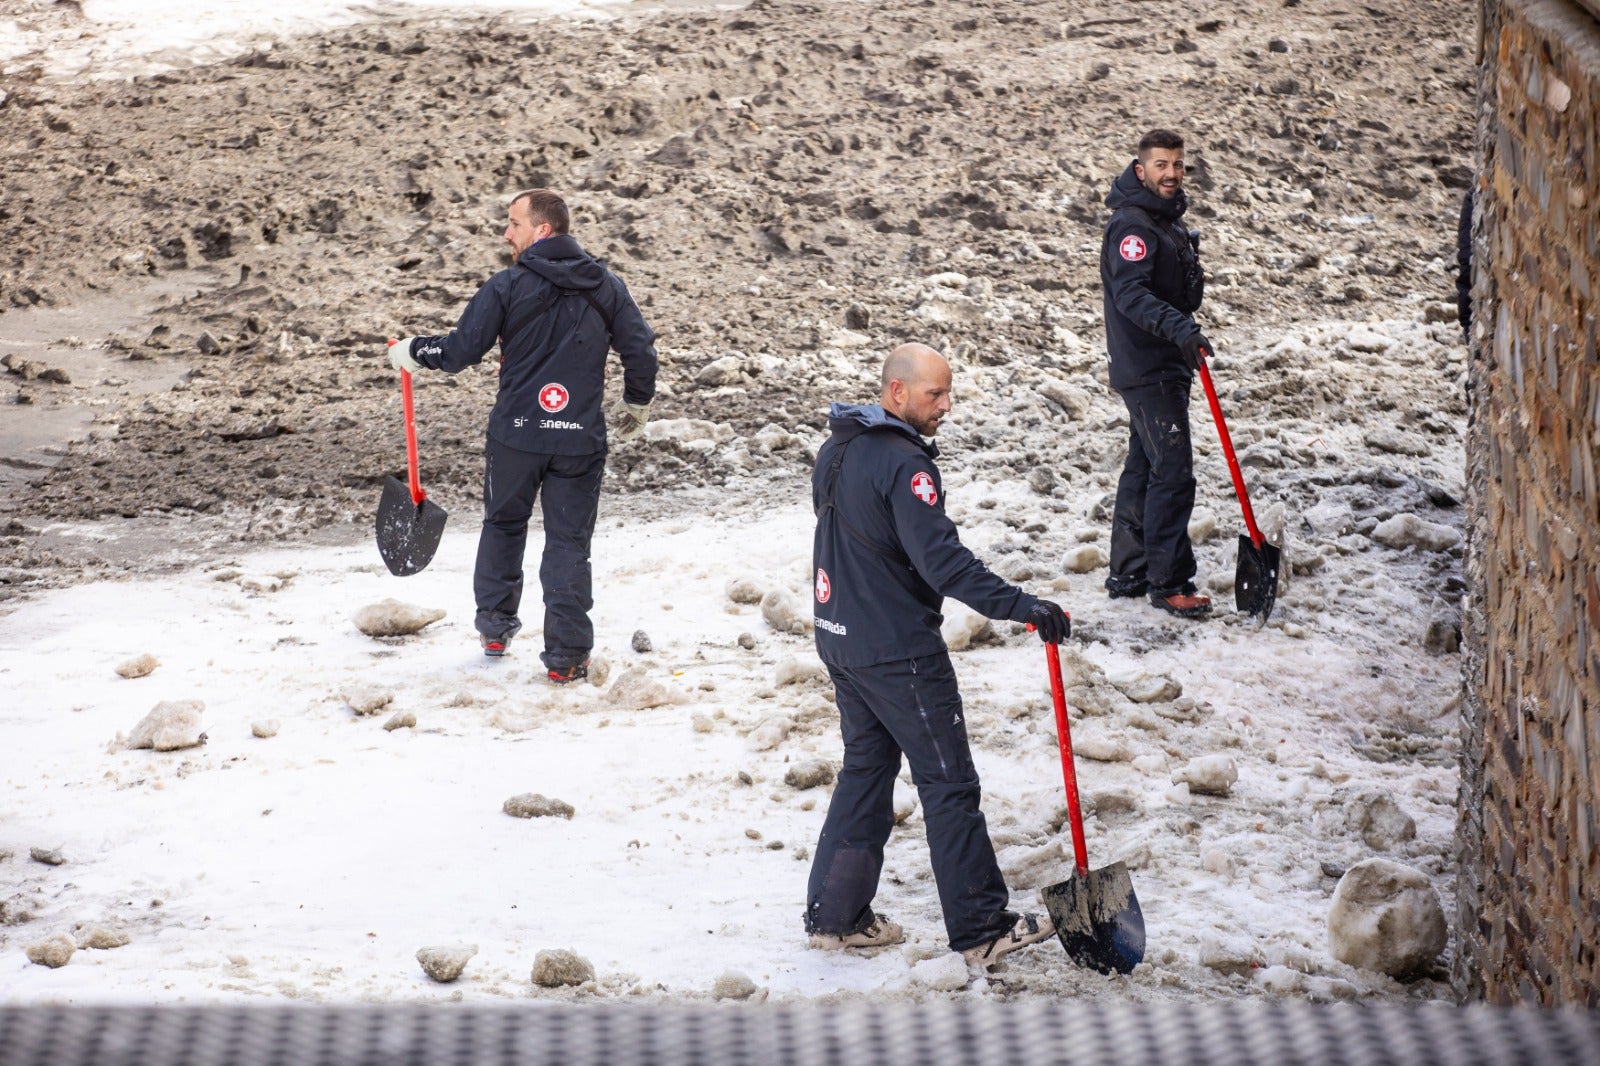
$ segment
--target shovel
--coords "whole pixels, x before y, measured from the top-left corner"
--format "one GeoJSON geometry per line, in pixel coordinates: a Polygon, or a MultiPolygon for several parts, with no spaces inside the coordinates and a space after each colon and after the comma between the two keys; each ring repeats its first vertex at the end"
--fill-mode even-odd
{"type": "Polygon", "coordinates": [[[421,571],[430,563],[440,542],[447,518],[446,512],[428,499],[420,484],[419,475],[411,374],[403,369],[401,373],[409,474],[409,487],[392,475],[386,476],[376,518],[376,539],[379,552],[391,573],[397,576],[408,576],[421,571]]]}
{"type": "Polygon", "coordinates": [[[1197,354],[1196,365],[1218,432],[1248,532],[1240,535],[1235,586],[1235,601],[1237,609],[1251,615],[1259,615],[1263,624],[1269,616],[1276,600],[1281,562],[1281,548],[1267,541],[1256,524],[1248,495],[1207,365],[1207,354],[1203,349],[1197,354]]]}
{"type": "Polygon", "coordinates": [[[1119,862],[1095,871],[1088,870],[1085,838],[1082,821],[1058,647],[1047,642],[1046,648],[1076,865],[1072,879],[1040,889],[1040,895],[1068,955],[1079,964],[1106,974],[1128,974],[1143,960],[1145,948],[1144,920],[1125,863],[1119,862]]]}

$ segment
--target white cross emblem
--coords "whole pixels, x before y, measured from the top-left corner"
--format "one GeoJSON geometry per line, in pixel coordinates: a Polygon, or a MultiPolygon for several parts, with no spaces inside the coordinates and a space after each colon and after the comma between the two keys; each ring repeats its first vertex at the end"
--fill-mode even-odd
{"type": "Polygon", "coordinates": [[[923,502],[931,506],[938,502],[938,493],[931,475],[925,471],[914,474],[910,484],[912,492],[923,502]]]}
{"type": "Polygon", "coordinates": [[[819,603],[827,603],[831,595],[831,583],[829,577],[824,569],[818,568],[816,572],[815,587],[815,597],[819,603]]]}
{"type": "Polygon", "coordinates": [[[1145,243],[1139,236],[1130,234],[1123,239],[1119,247],[1120,253],[1125,260],[1136,262],[1142,260],[1145,256],[1147,251],[1145,243]]]}
{"type": "Polygon", "coordinates": [[[568,391],[561,385],[557,383],[550,383],[541,388],[539,394],[539,403],[547,412],[554,413],[561,411],[567,406],[570,397],[568,391]]]}

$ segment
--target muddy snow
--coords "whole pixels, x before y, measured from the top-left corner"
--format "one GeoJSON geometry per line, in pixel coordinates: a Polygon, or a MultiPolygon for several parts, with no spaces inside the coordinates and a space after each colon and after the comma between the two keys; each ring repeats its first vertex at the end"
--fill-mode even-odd
{"type": "MultiPolygon", "coordinates": [[[[1453,917],[1464,352],[1452,308],[1454,217],[1469,171],[1471,11],[1462,1],[1408,0],[1389,8],[1247,3],[1188,6],[974,0],[801,3],[760,0],[733,11],[695,7],[580,21],[446,11],[342,25],[127,77],[53,69],[39,50],[0,49],[0,307],[0,404],[37,420],[0,455],[0,991],[8,1002],[644,998],[776,1001],[834,996],[1448,999],[1432,897],[1453,917]],[[939,435],[949,511],[996,572],[1071,609],[1075,636],[1064,652],[1092,865],[1126,862],[1147,918],[1148,960],[1125,979],[1081,971],[1050,943],[987,979],[955,971],[943,935],[913,789],[901,788],[878,906],[908,930],[907,945],[866,959],[807,951],[800,923],[808,861],[840,755],[836,714],[811,646],[809,468],[829,400],[871,401],[883,353],[913,338],[937,346],[955,363],[956,408],[939,435]],[[578,238],[622,274],[661,334],[662,390],[647,434],[613,450],[595,549],[598,682],[560,690],[542,684],[536,601],[507,660],[485,660],[472,633],[471,566],[491,368],[418,380],[423,480],[451,520],[431,567],[398,580],[379,561],[369,528],[383,477],[404,470],[398,394],[383,338],[445,329],[500,258],[500,217],[511,192],[546,182],[569,195],[578,238]],[[1102,594],[1110,499],[1128,431],[1105,377],[1097,264],[1103,195],[1140,131],[1157,124],[1185,131],[1209,287],[1201,318],[1220,351],[1212,367],[1261,526],[1284,541],[1288,581],[1266,626],[1230,609],[1240,515],[1204,401],[1195,397],[1197,556],[1219,614],[1193,624],[1102,594]],[[1358,946],[1387,885],[1419,928],[1400,964],[1358,946]],[[1330,938],[1340,878],[1376,858],[1384,875],[1350,887],[1330,938]]],[[[1044,657],[1033,636],[951,606],[948,622],[993,838],[1019,907],[1072,868],[1044,657]]],[[[0,34],[97,33],[70,5],[23,4],[0,34]]]]}

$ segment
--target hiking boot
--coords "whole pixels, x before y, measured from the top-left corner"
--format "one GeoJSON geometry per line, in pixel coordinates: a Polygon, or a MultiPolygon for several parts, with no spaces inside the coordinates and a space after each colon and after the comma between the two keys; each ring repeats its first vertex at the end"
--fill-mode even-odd
{"type": "Polygon", "coordinates": [[[589,660],[585,660],[584,662],[565,667],[557,668],[553,667],[548,669],[547,678],[552,685],[565,686],[585,679],[588,675],[589,660]]]}
{"type": "Polygon", "coordinates": [[[903,943],[906,938],[902,926],[875,914],[873,919],[865,928],[847,935],[811,933],[809,943],[811,948],[823,950],[870,949],[887,947],[903,943]]]}
{"type": "Polygon", "coordinates": [[[1179,617],[1191,619],[1203,618],[1212,612],[1212,603],[1210,598],[1199,594],[1193,584],[1187,584],[1180,589],[1169,592],[1151,591],[1148,598],[1151,605],[1179,617]]]}
{"type": "Polygon", "coordinates": [[[491,637],[480,634],[480,640],[485,657],[497,658],[506,655],[511,638],[507,636],[503,637],[491,637]]]}
{"type": "Polygon", "coordinates": [[[1146,594],[1148,587],[1147,579],[1140,577],[1111,575],[1106,578],[1104,586],[1111,599],[1140,597],[1146,594]]]}
{"type": "Polygon", "coordinates": [[[1012,951],[1050,938],[1055,935],[1055,928],[1049,915],[1028,913],[1020,916],[1010,930],[989,942],[963,950],[962,954],[969,966],[977,966],[988,971],[998,964],[1004,956],[1012,951]]]}

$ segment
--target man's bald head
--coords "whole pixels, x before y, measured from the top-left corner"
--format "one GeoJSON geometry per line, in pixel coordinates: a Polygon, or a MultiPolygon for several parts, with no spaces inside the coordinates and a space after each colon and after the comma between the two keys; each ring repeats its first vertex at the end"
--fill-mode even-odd
{"type": "Polygon", "coordinates": [[[948,362],[935,350],[923,344],[907,343],[895,348],[884,361],[881,377],[882,386],[881,403],[886,411],[910,425],[923,435],[930,437],[935,434],[943,417],[951,408],[950,395],[952,376],[948,362]]]}

